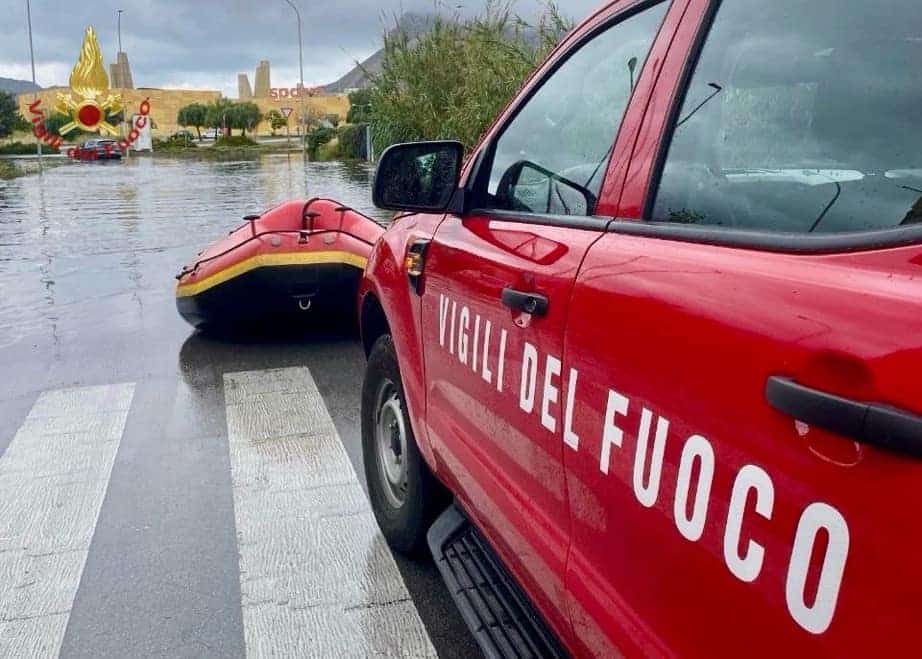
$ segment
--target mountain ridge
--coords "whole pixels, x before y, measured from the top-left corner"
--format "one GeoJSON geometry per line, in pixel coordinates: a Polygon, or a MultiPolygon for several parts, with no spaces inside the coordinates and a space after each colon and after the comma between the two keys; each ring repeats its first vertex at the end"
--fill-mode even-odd
{"type": "MultiPolygon", "coordinates": [[[[347,73],[335,81],[323,86],[324,91],[328,93],[346,93],[351,90],[364,88],[369,86],[373,77],[381,72],[384,53],[385,48],[381,47],[366,59],[358,63],[347,73]]],[[[439,18],[439,14],[407,12],[399,17],[394,23],[394,27],[387,31],[390,36],[402,31],[413,41],[422,33],[429,31],[434,21],[439,18]]],[[[521,37],[527,42],[536,44],[538,37],[536,30],[528,26],[518,25],[522,28],[521,37]]],[[[464,19],[457,16],[440,16],[444,20],[448,22],[464,19]]]]}
{"type": "MultiPolygon", "coordinates": [[[[328,93],[345,93],[353,89],[364,88],[369,86],[372,77],[381,72],[384,50],[382,46],[363,61],[359,62],[347,73],[335,81],[322,87],[328,93]]],[[[428,30],[431,25],[436,19],[438,15],[410,12],[402,14],[396,21],[394,27],[387,31],[390,35],[400,31],[405,32],[411,39],[428,30]]]]}
{"type": "Polygon", "coordinates": [[[26,92],[37,91],[42,89],[39,85],[34,85],[31,81],[0,77],[0,90],[14,94],[18,94],[26,92]]]}

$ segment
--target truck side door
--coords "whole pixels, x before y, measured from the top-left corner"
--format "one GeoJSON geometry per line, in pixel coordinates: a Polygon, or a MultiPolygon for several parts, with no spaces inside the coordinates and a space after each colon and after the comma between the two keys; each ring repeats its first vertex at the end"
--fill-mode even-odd
{"type": "Polygon", "coordinates": [[[912,652],[922,597],[922,564],[915,558],[922,531],[918,510],[922,504],[922,388],[922,137],[917,122],[922,93],[917,63],[922,57],[922,26],[915,3],[898,0],[883,6],[856,1],[693,0],[666,64],[645,118],[620,204],[620,216],[587,255],[575,285],[566,335],[564,370],[578,373],[573,433],[564,456],[573,522],[567,583],[578,653],[715,656],[735,655],[884,656],[912,652]]]}
{"type": "Polygon", "coordinates": [[[601,236],[609,219],[593,215],[600,203],[616,201],[603,187],[612,147],[623,116],[670,3],[664,2],[610,14],[557,55],[486,142],[479,176],[468,187],[478,201],[473,212],[445,217],[426,252],[421,306],[426,369],[428,435],[435,454],[463,507],[481,528],[559,636],[569,637],[563,578],[569,542],[569,517],[561,454],[561,438],[566,420],[566,379],[562,369],[564,328],[569,312],[569,298],[579,265],[591,243],[601,236]]]}

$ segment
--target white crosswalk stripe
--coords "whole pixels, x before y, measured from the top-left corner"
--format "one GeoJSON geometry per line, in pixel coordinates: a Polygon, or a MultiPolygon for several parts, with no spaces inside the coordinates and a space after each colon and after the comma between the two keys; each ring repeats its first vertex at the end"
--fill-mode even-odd
{"type": "Polygon", "coordinates": [[[58,655],[124,429],[134,390],[134,384],[118,384],[43,392],[0,459],[0,657],[54,657],[58,655]]]}
{"type": "MultiPolygon", "coordinates": [[[[244,642],[248,657],[364,657],[371,656],[436,657],[436,652],[380,531],[326,406],[307,367],[224,374],[225,406],[239,565],[244,642]]],[[[0,459],[0,657],[58,657],[68,625],[134,397],[135,385],[129,383],[55,390],[41,393],[0,459]]]]}
{"type": "Polygon", "coordinates": [[[248,657],[287,656],[337,657],[352,656],[435,656],[435,651],[381,534],[314,380],[306,367],[228,374],[224,376],[226,412],[238,544],[245,643],[248,657]]]}

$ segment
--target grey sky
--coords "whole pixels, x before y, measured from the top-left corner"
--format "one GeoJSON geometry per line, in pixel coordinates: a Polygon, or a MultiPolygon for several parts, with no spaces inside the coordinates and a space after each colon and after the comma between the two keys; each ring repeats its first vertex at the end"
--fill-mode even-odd
{"type": "MultiPolygon", "coordinates": [[[[247,72],[251,80],[258,60],[271,60],[273,86],[294,86],[298,77],[297,33],[293,10],[282,0],[102,0],[64,3],[54,0],[32,0],[32,15],[38,83],[43,86],[66,83],[79,51],[84,28],[90,24],[96,29],[106,62],[113,61],[117,50],[116,9],[125,9],[122,21],[122,44],[128,54],[136,86],[218,89],[231,96],[236,96],[236,73],[247,72]]],[[[432,0],[389,0],[380,2],[295,0],[301,9],[304,26],[305,85],[330,83],[378,48],[385,18],[392,24],[394,16],[404,11],[431,12],[440,6],[443,13],[475,11],[483,6],[481,0],[459,0],[437,3],[432,0]]],[[[29,61],[25,0],[0,0],[4,26],[0,43],[0,76],[31,80],[29,61]]],[[[563,0],[558,4],[565,15],[580,20],[600,4],[601,0],[563,0]]],[[[524,16],[532,17],[538,12],[538,0],[518,0],[516,10],[524,16]]]]}

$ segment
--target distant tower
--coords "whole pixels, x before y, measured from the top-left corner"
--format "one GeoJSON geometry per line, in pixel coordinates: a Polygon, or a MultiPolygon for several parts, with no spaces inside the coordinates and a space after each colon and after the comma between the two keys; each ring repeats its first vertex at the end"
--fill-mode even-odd
{"type": "Polygon", "coordinates": [[[126,52],[119,52],[115,63],[110,64],[110,81],[111,87],[121,89],[134,89],[133,80],[126,52]]]}
{"type": "Polygon", "coordinates": [[[271,86],[270,75],[270,63],[266,60],[261,60],[256,69],[254,83],[253,96],[257,98],[265,98],[269,97],[269,90],[271,86]]]}
{"type": "Polygon", "coordinates": [[[110,64],[110,83],[112,88],[123,89],[133,89],[133,81],[127,55],[122,49],[121,32],[121,16],[124,10],[117,10],[118,24],[118,49],[117,58],[115,63],[110,64]]]}
{"type": "Polygon", "coordinates": [[[240,100],[253,98],[253,93],[247,74],[242,73],[238,75],[238,98],[240,100]]]}

